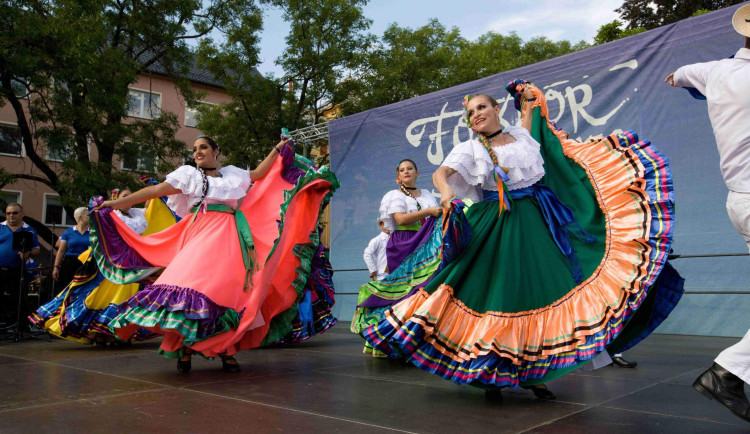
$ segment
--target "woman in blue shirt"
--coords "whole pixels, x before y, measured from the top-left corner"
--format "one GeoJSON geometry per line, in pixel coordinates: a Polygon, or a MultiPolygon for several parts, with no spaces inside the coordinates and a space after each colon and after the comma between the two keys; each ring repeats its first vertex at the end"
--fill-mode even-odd
{"type": "Polygon", "coordinates": [[[89,248],[89,213],[87,207],[79,207],[74,212],[74,217],[77,225],[67,229],[59,239],[57,247],[58,247],[52,277],[61,287],[66,287],[72,280],[76,271],[82,264],[78,259],[78,256],[89,248]]]}

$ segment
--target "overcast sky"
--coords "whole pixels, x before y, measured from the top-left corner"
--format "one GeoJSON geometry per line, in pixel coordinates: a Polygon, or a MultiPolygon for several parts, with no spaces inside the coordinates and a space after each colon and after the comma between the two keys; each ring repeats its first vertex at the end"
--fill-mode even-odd
{"type": "MultiPolygon", "coordinates": [[[[432,18],[436,18],[448,28],[455,26],[459,28],[463,37],[472,40],[489,31],[506,35],[515,30],[524,41],[536,36],[545,36],[555,41],[568,40],[574,43],[583,40],[591,42],[599,27],[619,17],[614,10],[622,4],[624,0],[538,0],[534,1],[480,0],[475,1],[439,0],[372,0],[364,9],[365,16],[373,20],[370,32],[380,37],[391,22],[403,27],[417,28],[424,25],[432,18]]],[[[273,72],[277,77],[283,75],[283,71],[273,63],[285,47],[284,39],[289,32],[278,10],[270,10],[265,13],[261,45],[261,64],[258,69],[264,75],[273,72]]]]}

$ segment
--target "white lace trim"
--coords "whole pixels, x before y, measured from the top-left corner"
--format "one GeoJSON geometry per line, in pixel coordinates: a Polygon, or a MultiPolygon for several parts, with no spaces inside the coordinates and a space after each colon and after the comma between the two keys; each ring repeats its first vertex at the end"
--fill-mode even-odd
{"type": "Polygon", "coordinates": [[[408,213],[418,211],[417,201],[422,209],[438,206],[438,202],[429,190],[424,189],[420,189],[421,195],[415,200],[406,196],[399,189],[390,191],[384,195],[379,209],[380,215],[380,219],[384,222],[387,229],[394,231],[397,225],[392,215],[398,212],[408,213]]]}
{"type": "MultiPolygon", "coordinates": [[[[458,198],[468,198],[475,202],[481,200],[481,189],[494,191],[498,190],[493,176],[493,166],[490,156],[478,140],[470,140],[455,146],[442,164],[457,171],[446,180],[458,198]]],[[[500,165],[510,169],[508,175],[510,179],[506,184],[510,191],[527,187],[539,181],[544,175],[543,160],[540,153],[540,145],[529,134],[524,128],[512,126],[505,130],[517,140],[506,145],[493,147],[500,165]]]]}
{"type": "MultiPolygon", "coordinates": [[[[235,208],[238,200],[244,197],[250,185],[250,176],[248,171],[234,166],[227,166],[218,170],[222,177],[209,177],[209,186],[205,201],[208,205],[220,203],[235,208]]],[[[190,213],[190,209],[197,204],[201,197],[202,185],[202,176],[197,168],[190,166],[182,166],[166,176],[166,182],[181,191],[183,193],[169,196],[167,204],[176,214],[182,217],[190,213]]]]}

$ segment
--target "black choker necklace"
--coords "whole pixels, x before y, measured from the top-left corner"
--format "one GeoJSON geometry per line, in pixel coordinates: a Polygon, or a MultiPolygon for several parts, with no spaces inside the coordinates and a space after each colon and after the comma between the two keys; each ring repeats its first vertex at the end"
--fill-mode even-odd
{"type": "Polygon", "coordinates": [[[208,171],[215,171],[216,169],[216,167],[212,167],[214,168],[201,168],[201,170],[205,171],[203,172],[208,171]]]}
{"type": "Polygon", "coordinates": [[[492,134],[486,136],[487,139],[491,139],[497,136],[503,132],[503,130],[501,129],[496,132],[492,134]]]}
{"type": "Polygon", "coordinates": [[[417,187],[409,187],[402,185],[402,187],[408,190],[417,190],[417,187]]]}

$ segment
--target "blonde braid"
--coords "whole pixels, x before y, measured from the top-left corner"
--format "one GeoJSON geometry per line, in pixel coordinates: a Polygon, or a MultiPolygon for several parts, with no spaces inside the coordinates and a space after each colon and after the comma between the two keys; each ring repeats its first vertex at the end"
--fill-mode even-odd
{"type": "MultiPolygon", "coordinates": [[[[487,138],[484,134],[472,128],[471,122],[468,112],[468,103],[472,97],[471,95],[466,95],[463,102],[465,121],[467,126],[477,135],[477,139],[487,151],[493,164],[493,176],[497,185],[499,204],[499,215],[501,215],[504,209],[510,210],[510,199],[507,194],[507,187],[504,182],[509,179],[499,164],[498,159],[487,138]]],[[[496,106],[497,102],[491,97],[487,95],[482,95],[486,97],[496,106]]]]}

